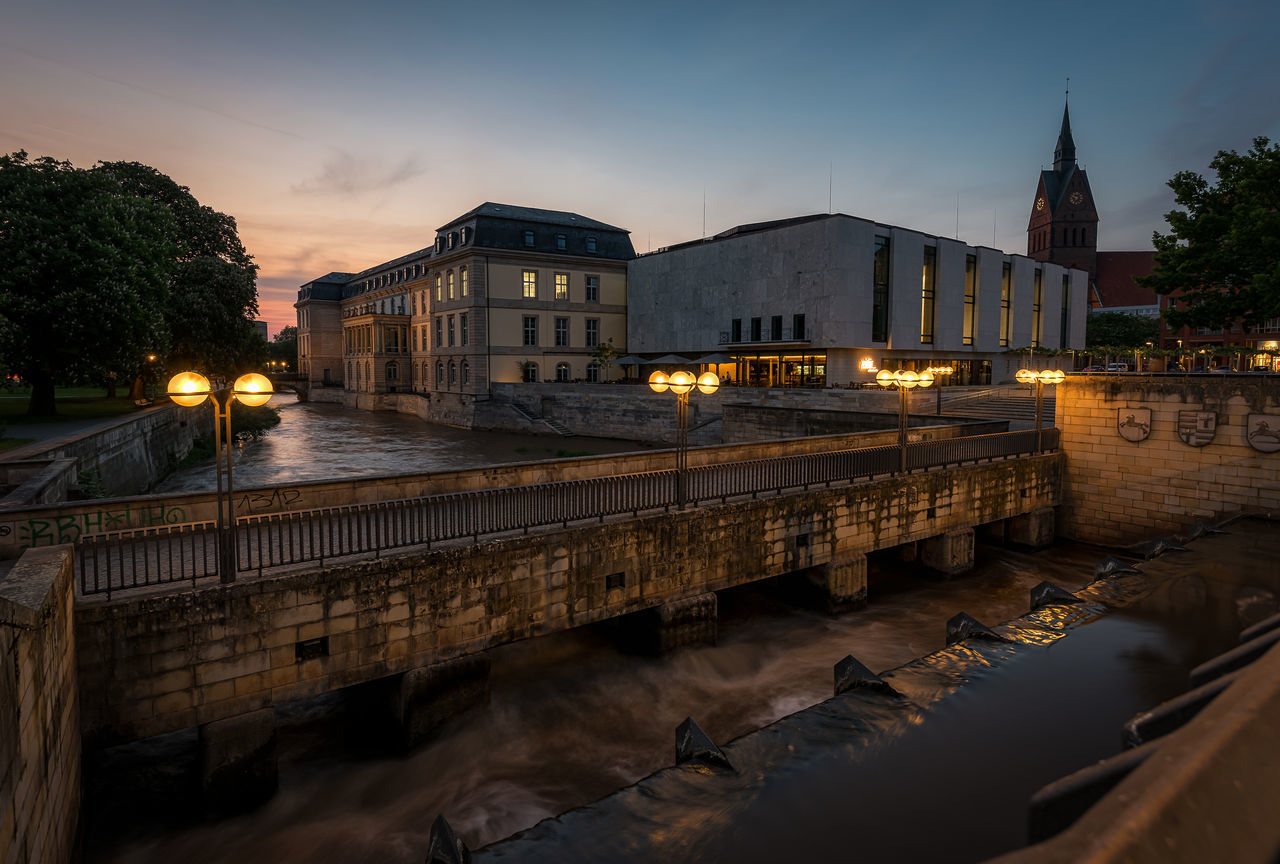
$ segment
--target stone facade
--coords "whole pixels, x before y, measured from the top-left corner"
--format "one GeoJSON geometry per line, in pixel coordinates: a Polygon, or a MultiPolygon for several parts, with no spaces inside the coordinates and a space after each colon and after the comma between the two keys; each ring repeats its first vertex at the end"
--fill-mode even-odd
{"type": "Polygon", "coordinates": [[[0,864],[32,863],[73,861],[81,796],[81,763],[71,561],[68,547],[29,551],[0,582],[0,864]]]}
{"type": "Polygon", "coordinates": [[[1176,377],[1124,376],[1072,377],[1056,389],[1056,411],[1065,463],[1063,505],[1059,510],[1058,533],[1081,541],[1120,545],[1187,530],[1197,519],[1216,520],[1245,511],[1273,511],[1280,507],[1280,453],[1259,451],[1247,441],[1249,415],[1272,415],[1271,428],[1280,430],[1280,378],[1257,375],[1200,375],[1176,377]],[[1179,419],[1204,412],[1214,415],[1212,437],[1202,446],[1191,446],[1178,435],[1179,419]],[[1128,434],[1141,440],[1131,441],[1121,436],[1121,423],[1128,434]]]}
{"type": "Polygon", "coordinates": [[[1046,455],[883,479],[849,487],[747,501],[522,537],[475,546],[467,545],[234,584],[81,606],[76,615],[82,717],[86,743],[97,747],[249,713],[282,702],[401,673],[509,642],[631,614],[765,578],[836,564],[830,581],[839,606],[865,597],[865,582],[853,584],[861,554],[1016,516],[1058,503],[1059,456],[1046,455]]]}

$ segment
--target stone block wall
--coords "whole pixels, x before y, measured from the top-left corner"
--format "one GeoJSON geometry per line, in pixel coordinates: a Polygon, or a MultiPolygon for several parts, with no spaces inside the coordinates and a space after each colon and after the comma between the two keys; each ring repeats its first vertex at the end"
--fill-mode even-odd
{"type": "Polygon", "coordinates": [[[609,619],[762,579],[848,559],[856,553],[891,547],[1057,504],[1059,457],[1047,455],[882,479],[848,487],[748,501],[426,552],[190,591],[81,605],[76,614],[82,717],[86,744],[106,745],[245,714],[275,704],[424,667],[501,644],[609,619]]]}
{"type": "Polygon", "coordinates": [[[1280,430],[1280,378],[1257,375],[1152,376],[1127,375],[1121,376],[1073,377],[1057,388],[1057,424],[1062,432],[1061,449],[1065,457],[1063,498],[1057,533],[1077,540],[1107,544],[1125,544],[1187,530],[1197,519],[1216,520],[1245,511],[1274,511],[1280,508],[1280,452],[1266,453],[1252,447],[1247,439],[1246,421],[1250,414],[1272,415],[1271,428],[1280,430]],[[1179,412],[1214,412],[1217,426],[1205,446],[1191,446],[1178,436],[1179,412]],[[1120,435],[1118,423],[1140,424],[1145,410],[1150,410],[1149,434],[1143,441],[1129,441],[1120,435]]]}
{"type": "Polygon", "coordinates": [[[73,861],[81,796],[81,744],[79,723],[70,549],[64,547],[28,551],[0,582],[0,864],[28,863],[73,861]]]}

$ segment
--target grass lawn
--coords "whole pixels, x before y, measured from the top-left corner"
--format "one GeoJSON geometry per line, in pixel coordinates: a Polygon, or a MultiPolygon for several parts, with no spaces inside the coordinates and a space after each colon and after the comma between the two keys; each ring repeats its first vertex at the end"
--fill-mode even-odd
{"type": "Polygon", "coordinates": [[[0,391],[0,425],[18,426],[60,422],[68,420],[104,419],[125,414],[138,409],[128,397],[128,387],[116,391],[124,394],[114,399],[106,399],[105,388],[55,388],[56,416],[28,417],[26,413],[30,398],[30,391],[26,389],[15,389],[11,391],[0,391]]]}

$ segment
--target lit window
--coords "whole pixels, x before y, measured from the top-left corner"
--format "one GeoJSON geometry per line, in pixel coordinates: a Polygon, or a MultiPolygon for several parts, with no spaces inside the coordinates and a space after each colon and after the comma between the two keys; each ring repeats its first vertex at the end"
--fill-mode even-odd
{"type": "Polygon", "coordinates": [[[569,300],[569,275],[564,273],[557,273],[554,275],[555,285],[555,300],[569,300]]]}
{"type": "Polygon", "coordinates": [[[437,302],[443,301],[442,278],[441,274],[437,273],[435,279],[435,298],[437,302]]]}
{"type": "Polygon", "coordinates": [[[921,321],[920,340],[922,344],[932,344],[934,340],[936,273],[937,248],[933,246],[925,246],[923,252],[921,308],[921,321]]]}
{"type": "Polygon", "coordinates": [[[523,297],[526,299],[537,299],[537,271],[525,270],[522,274],[523,297]]]}
{"type": "Polygon", "coordinates": [[[556,365],[555,374],[555,380],[558,382],[569,382],[571,373],[569,364],[563,362],[556,365]]]}
{"type": "Polygon", "coordinates": [[[460,241],[463,246],[468,243],[470,236],[470,230],[467,226],[460,229],[460,241]]]}
{"type": "Polygon", "coordinates": [[[467,297],[469,292],[468,273],[468,269],[465,267],[461,267],[459,271],[459,277],[460,297],[467,297]]]}
{"type": "Polygon", "coordinates": [[[455,298],[454,273],[451,269],[450,271],[448,271],[446,279],[447,283],[447,299],[452,300],[455,298]]]}

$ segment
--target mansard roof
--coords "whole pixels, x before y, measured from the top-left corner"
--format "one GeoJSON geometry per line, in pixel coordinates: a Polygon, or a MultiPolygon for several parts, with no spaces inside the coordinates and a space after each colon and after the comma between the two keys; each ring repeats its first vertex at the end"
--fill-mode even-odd
{"type": "Polygon", "coordinates": [[[454,219],[437,229],[442,232],[458,224],[481,216],[490,218],[582,228],[591,230],[630,233],[625,229],[614,226],[570,212],[518,206],[491,202],[485,202],[472,210],[454,219]]]}

